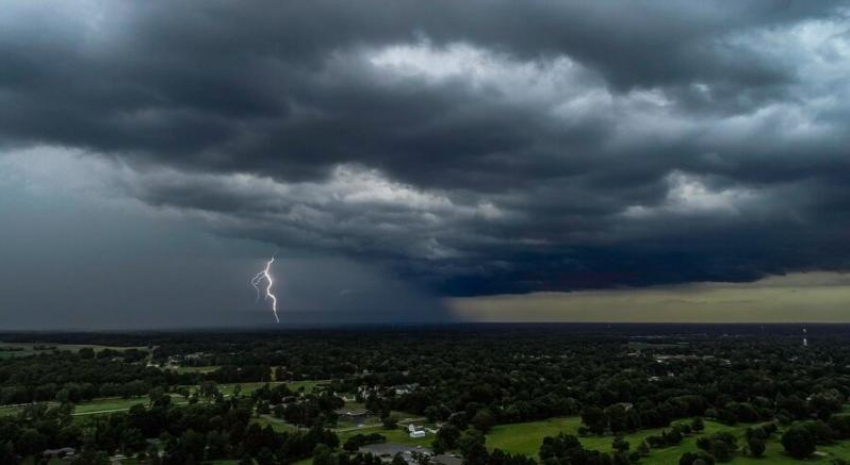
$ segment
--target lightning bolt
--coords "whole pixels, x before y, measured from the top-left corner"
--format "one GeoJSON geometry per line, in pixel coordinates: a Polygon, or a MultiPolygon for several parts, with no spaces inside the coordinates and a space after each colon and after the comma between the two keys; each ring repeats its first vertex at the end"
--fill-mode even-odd
{"type": "Polygon", "coordinates": [[[262,271],[253,277],[251,281],[251,285],[255,288],[256,292],[256,297],[255,302],[259,302],[261,290],[260,289],[260,285],[264,279],[264,272],[262,271]]]}
{"type": "Polygon", "coordinates": [[[251,279],[250,283],[255,289],[257,293],[256,301],[259,301],[261,290],[261,286],[264,282],[266,283],[264,300],[269,300],[271,298],[273,314],[277,323],[280,322],[277,311],[277,300],[276,295],[271,291],[274,283],[271,273],[271,267],[276,258],[277,252],[276,252],[266,264],[263,270],[259,272],[251,279]]]}

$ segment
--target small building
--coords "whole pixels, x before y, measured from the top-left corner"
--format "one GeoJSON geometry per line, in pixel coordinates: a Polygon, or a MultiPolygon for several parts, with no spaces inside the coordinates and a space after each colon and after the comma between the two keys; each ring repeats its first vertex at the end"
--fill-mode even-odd
{"type": "Polygon", "coordinates": [[[419,429],[412,423],[408,425],[409,436],[414,439],[423,438],[427,435],[424,429],[419,429]]]}

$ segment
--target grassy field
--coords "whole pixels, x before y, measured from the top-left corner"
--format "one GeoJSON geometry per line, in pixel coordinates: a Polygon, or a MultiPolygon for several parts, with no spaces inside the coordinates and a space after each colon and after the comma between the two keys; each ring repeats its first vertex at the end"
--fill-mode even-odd
{"type": "MultiPolygon", "coordinates": [[[[147,405],[150,400],[146,397],[137,397],[128,399],[120,398],[102,398],[76,404],[73,415],[90,415],[102,413],[104,414],[127,411],[134,405],[139,404],[147,405]]],[[[20,406],[2,406],[0,409],[0,416],[7,415],[15,415],[24,408],[20,406]]],[[[180,404],[187,402],[182,396],[176,395],[172,395],[172,402],[180,404]]],[[[56,402],[47,402],[52,407],[58,405],[56,402]]]]}
{"type": "Polygon", "coordinates": [[[179,366],[181,367],[169,368],[179,373],[199,373],[203,374],[207,373],[212,372],[220,368],[220,366],[179,366]]]}
{"type": "MultiPolygon", "coordinates": [[[[75,406],[74,415],[88,415],[102,413],[111,413],[129,410],[133,405],[140,404],[148,404],[148,398],[145,396],[141,397],[126,399],[122,398],[102,398],[80,403],[75,406]]],[[[311,392],[315,386],[320,385],[324,381],[298,381],[300,382],[287,383],[292,390],[296,390],[300,387],[304,387],[305,392],[311,392]]],[[[262,387],[265,383],[239,383],[242,388],[242,395],[249,395],[254,391],[262,387]]],[[[0,416],[11,415],[17,414],[23,408],[19,406],[0,406],[0,416]]],[[[232,395],[234,389],[237,384],[227,384],[219,386],[220,391],[226,395],[232,395]]],[[[181,396],[172,393],[172,401],[176,403],[184,403],[187,401],[181,396]]],[[[273,382],[269,385],[281,384],[273,382]]]]}
{"type": "Polygon", "coordinates": [[[231,395],[237,385],[241,385],[241,391],[242,395],[247,395],[261,388],[266,384],[273,386],[281,384],[286,384],[292,392],[298,392],[302,387],[305,393],[311,393],[316,387],[327,383],[327,381],[296,381],[292,382],[255,382],[245,383],[223,384],[218,386],[219,390],[225,395],[231,395]]]}
{"type": "Polygon", "coordinates": [[[95,399],[89,402],[80,403],[75,406],[74,414],[93,414],[98,412],[117,411],[122,411],[129,410],[133,405],[140,404],[148,405],[149,400],[146,396],[126,399],[121,398],[95,399]]]}
{"type": "Polygon", "coordinates": [[[244,383],[224,384],[218,385],[219,391],[226,396],[232,395],[237,385],[241,387],[241,395],[246,396],[261,388],[267,384],[274,386],[283,383],[277,382],[253,382],[249,383],[244,383]]]}
{"type": "MultiPolygon", "coordinates": [[[[149,402],[149,397],[136,397],[127,399],[121,398],[109,398],[93,399],[92,401],[80,403],[75,406],[74,415],[90,415],[102,413],[105,414],[127,411],[133,406],[139,404],[147,405],[149,402]]],[[[184,404],[188,402],[185,397],[175,394],[170,394],[173,404],[184,404]]]]}
{"type": "Polygon", "coordinates": [[[0,416],[11,415],[16,415],[23,408],[19,406],[0,406],[0,416]]]}
{"type": "Polygon", "coordinates": [[[84,348],[91,348],[96,352],[109,349],[121,351],[133,348],[146,351],[148,347],[127,347],[79,344],[42,343],[38,342],[30,343],[18,343],[0,342],[0,358],[37,354],[40,353],[48,353],[54,350],[77,351],[84,348]],[[10,348],[23,349],[18,351],[4,351],[3,348],[10,348]],[[48,349],[35,349],[40,346],[48,349]]]}
{"type": "Polygon", "coordinates": [[[20,351],[0,351],[0,359],[29,356],[34,354],[37,352],[30,350],[22,350],[20,351]]]}
{"type": "MultiPolygon", "coordinates": [[[[581,422],[580,417],[566,417],[534,422],[495,426],[487,436],[487,447],[491,449],[498,448],[508,452],[524,454],[536,458],[540,446],[544,437],[556,435],[561,432],[576,435],[581,422]]],[[[798,461],[786,455],[780,442],[782,430],[770,437],[764,457],[756,459],[739,453],[731,463],[740,464],[768,464],[830,463],[833,458],[850,459],[850,442],[818,447],[818,451],[822,453],[804,461],[798,461]]],[[[684,452],[697,450],[696,441],[700,435],[694,434],[685,438],[679,445],[662,449],[652,449],[650,455],[641,460],[641,464],[651,465],[676,463],[684,452]]],[[[729,426],[707,420],[702,435],[725,431],[731,432],[739,437],[739,447],[746,443],[743,436],[748,425],[729,426]]],[[[611,452],[613,436],[585,437],[579,439],[585,448],[611,452]]],[[[624,436],[634,449],[648,436],[659,435],[663,429],[651,429],[624,436]]]]}
{"type": "Polygon", "coordinates": [[[275,418],[267,415],[264,415],[257,418],[252,418],[251,422],[256,423],[263,427],[269,426],[270,425],[274,431],[279,432],[290,432],[299,429],[295,426],[287,423],[284,420],[275,418]]]}
{"type": "Polygon", "coordinates": [[[299,392],[303,387],[304,393],[311,393],[319,386],[323,386],[328,384],[328,380],[308,380],[306,381],[294,381],[286,383],[289,389],[294,392],[299,392]]]}
{"type": "Polygon", "coordinates": [[[398,443],[415,446],[429,447],[434,439],[434,434],[428,433],[425,438],[414,439],[410,437],[406,427],[401,427],[391,430],[384,429],[382,425],[368,426],[351,430],[342,431],[336,432],[342,444],[349,438],[358,434],[363,434],[378,433],[385,436],[388,442],[398,443]]]}

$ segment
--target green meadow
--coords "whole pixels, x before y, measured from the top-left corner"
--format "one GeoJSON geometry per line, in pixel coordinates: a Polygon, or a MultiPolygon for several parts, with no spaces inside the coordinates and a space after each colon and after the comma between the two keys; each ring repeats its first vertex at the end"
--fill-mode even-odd
{"type": "MultiPolygon", "coordinates": [[[[491,450],[498,448],[510,453],[521,454],[536,458],[543,439],[548,436],[555,436],[561,432],[577,435],[581,422],[580,417],[565,417],[540,421],[496,426],[487,436],[486,446],[491,450]]],[[[829,464],[835,458],[850,459],[850,442],[840,442],[827,446],[819,446],[817,454],[806,460],[802,461],[794,459],[784,453],[780,440],[783,430],[781,429],[767,441],[767,450],[762,458],[749,457],[739,452],[730,463],[739,464],[779,464],[820,463],[829,464]]],[[[675,464],[685,452],[699,450],[696,445],[697,437],[727,430],[738,436],[739,449],[745,446],[744,431],[753,425],[742,424],[731,426],[712,421],[705,420],[705,430],[700,433],[688,435],[679,445],[658,449],[652,449],[649,455],[641,460],[641,464],[675,464]]],[[[613,436],[589,436],[579,438],[585,448],[608,452],[612,452],[613,436]]],[[[664,428],[643,430],[624,436],[634,449],[649,436],[660,435],[664,428]]]]}

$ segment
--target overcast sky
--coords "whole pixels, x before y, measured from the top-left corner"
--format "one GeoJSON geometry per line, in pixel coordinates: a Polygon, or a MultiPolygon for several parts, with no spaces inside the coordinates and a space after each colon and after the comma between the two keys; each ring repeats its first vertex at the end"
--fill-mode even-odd
{"type": "Polygon", "coordinates": [[[0,10],[0,329],[232,326],[273,324],[267,302],[256,302],[248,280],[277,248],[281,318],[292,325],[470,320],[594,320],[594,312],[607,311],[603,320],[729,320],[731,315],[762,321],[850,320],[841,307],[850,253],[850,3],[824,1],[638,1],[630,2],[474,1],[333,1],[39,2],[11,0],[0,10]],[[796,304],[780,296],[800,289],[812,294],[796,304]]]}

